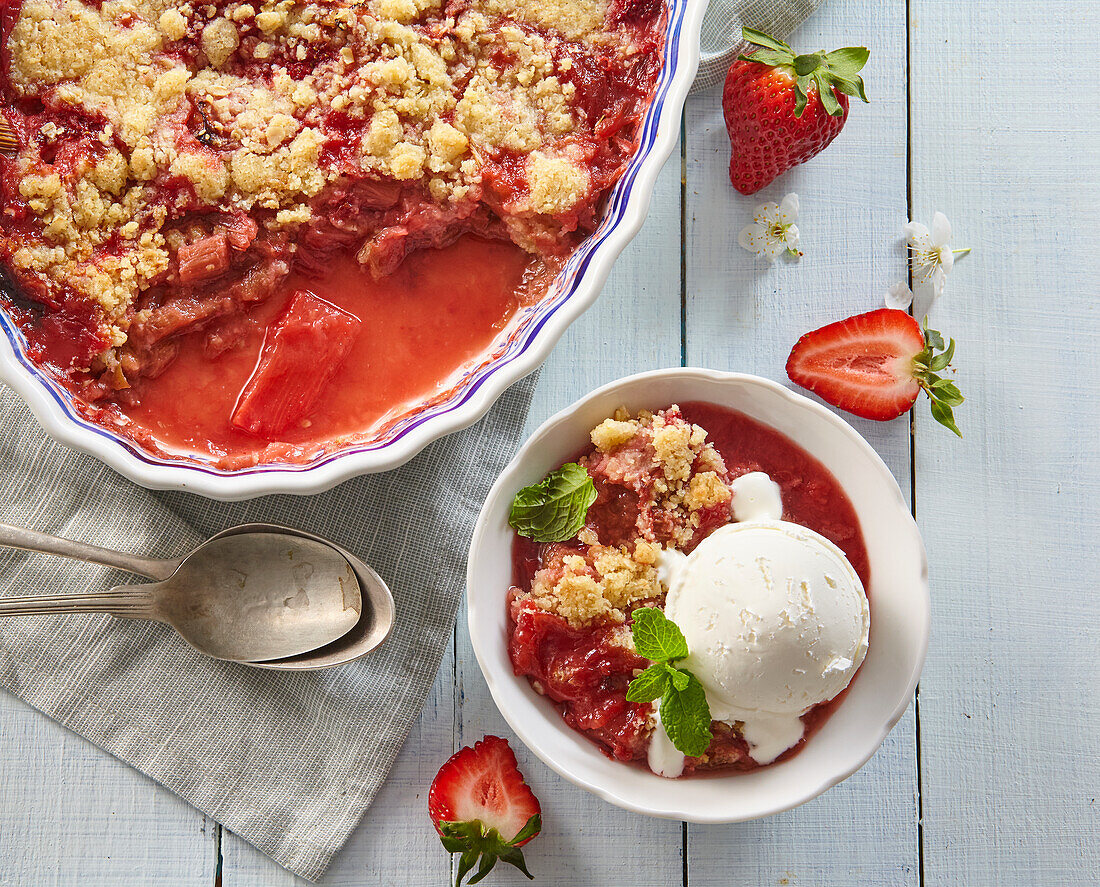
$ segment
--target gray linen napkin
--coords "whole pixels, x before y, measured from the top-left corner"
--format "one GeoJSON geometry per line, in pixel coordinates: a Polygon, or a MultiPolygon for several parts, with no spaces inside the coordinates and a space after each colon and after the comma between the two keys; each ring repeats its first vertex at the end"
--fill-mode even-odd
{"type": "MultiPolygon", "coordinates": [[[[314,497],[279,496],[226,505],[184,493],[151,492],[137,487],[94,460],[47,439],[17,396],[0,386],[0,520],[91,543],[160,556],[173,556],[224,527],[259,519],[300,528],[332,538],[376,568],[393,590],[398,616],[393,634],[379,650],[357,663],[316,673],[272,673],[199,656],[163,625],[91,615],[0,619],[0,684],[30,704],[161,783],[298,875],[316,880],[354,828],[381,785],[434,680],[464,586],[466,548],[473,523],[488,488],[517,447],[537,373],[514,385],[484,419],[468,430],[437,441],[406,466],[388,473],[361,477],[314,497]]],[[[120,572],[45,556],[0,550],[0,595],[93,591],[136,579],[120,572]]]]}
{"type": "Polygon", "coordinates": [[[711,0],[703,21],[701,36],[701,58],[699,70],[691,91],[697,91],[724,81],[729,67],[735,57],[746,50],[747,46],[741,39],[742,24],[760,30],[779,39],[784,39],[817,8],[826,0],[711,0]]]}
{"type": "MultiPolygon", "coordinates": [[[[297,527],[332,538],[374,566],[393,588],[399,614],[394,634],[379,651],[360,662],[322,673],[275,674],[201,658],[163,626],[92,616],[40,617],[0,620],[0,684],[35,707],[161,783],[295,873],[315,881],[350,834],[379,789],[429,690],[451,631],[464,580],[465,549],[475,516],[491,483],[516,448],[537,374],[513,386],[479,424],[435,443],[402,469],[351,481],[315,497],[270,497],[237,504],[215,503],[190,494],[145,492],[96,462],[47,439],[19,399],[0,386],[0,520],[87,542],[161,556],[175,555],[224,527],[259,519],[297,527]]],[[[695,89],[721,82],[740,45],[741,22],[783,38],[825,0],[712,0],[703,28],[703,59],[695,89]]],[[[124,574],[54,558],[0,551],[0,595],[100,590],[128,579],[124,574]]]]}

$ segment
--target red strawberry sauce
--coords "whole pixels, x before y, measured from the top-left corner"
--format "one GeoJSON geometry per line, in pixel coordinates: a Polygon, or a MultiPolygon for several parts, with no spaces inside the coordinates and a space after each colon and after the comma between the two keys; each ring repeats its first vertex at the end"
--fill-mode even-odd
{"type": "MultiPolygon", "coordinates": [[[[528,601],[517,606],[510,600],[513,623],[508,647],[516,675],[525,676],[554,702],[566,723],[592,739],[610,757],[624,761],[645,761],[648,744],[646,725],[649,706],[626,701],[626,689],[636,669],[644,669],[650,662],[607,641],[618,626],[598,625],[575,629],[559,616],[538,609],[528,601]]],[[[691,402],[680,404],[684,419],[707,430],[709,440],[723,456],[731,479],[753,471],[765,471],[781,487],[785,519],[809,527],[837,544],[849,559],[870,595],[869,562],[856,511],[834,477],[818,460],[782,434],[738,412],[708,403],[691,402]]],[[[701,769],[753,770],[761,766],[749,757],[746,742],[723,725],[716,723],[707,765],[687,758],[685,774],[701,769]]],[[[523,593],[529,590],[535,573],[555,545],[577,546],[578,542],[539,544],[517,535],[513,547],[513,585],[523,593]]],[[[622,528],[632,526],[636,501],[625,495],[612,500],[616,508],[594,504],[588,515],[602,539],[601,522],[611,523],[609,537],[622,538],[622,528]]],[[[841,702],[847,691],[803,715],[805,731],[802,741],[776,759],[781,762],[796,754],[841,702]]]]}
{"type": "Polygon", "coordinates": [[[307,461],[344,440],[357,438],[404,412],[409,404],[444,392],[447,378],[458,368],[482,355],[522,303],[525,278],[533,272],[530,256],[510,243],[465,236],[449,247],[412,253],[395,273],[377,282],[362,271],[352,257],[337,257],[323,280],[294,274],[279,294],[254,308],[246,317],[242,344],[210,359],[201,335],[185,335],[179,355],[159,377],[141,380],[137,404],[89,409],[95,420],[118,428],[151,449],[196,452],[227,469],[268,461],[307,461]],[[304,420],[280,433],[275,443],[232,426],[231,419],[238,397],[254,371],[268,327],[278,318],[290,293],[304,288],[364,321],[349,351],[304,420]]]}

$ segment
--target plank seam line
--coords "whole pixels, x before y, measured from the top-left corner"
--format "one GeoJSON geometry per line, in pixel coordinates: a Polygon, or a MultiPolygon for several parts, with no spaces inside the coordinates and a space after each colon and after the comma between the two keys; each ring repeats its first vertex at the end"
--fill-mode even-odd
{"type": "MultiPolygon", "coordinates": [[[[908,218],[913,219],[913,133],[911,4],[912,0],[905,1],[906,66],[906,205],[908,218]]],[[[918,862],[918,887],[925,887],[923,813],[923,798],[919,680],[914,692],[915,753],[917,819],[916,831],[918,862]]],[[[916,521],[917,508],[915,409],[910,412],[909,436],[910,490],[911,513],[916,521]]],[[[911,290],[913,284],[912,271],[907,259],[908,284],[911,290]]]]}

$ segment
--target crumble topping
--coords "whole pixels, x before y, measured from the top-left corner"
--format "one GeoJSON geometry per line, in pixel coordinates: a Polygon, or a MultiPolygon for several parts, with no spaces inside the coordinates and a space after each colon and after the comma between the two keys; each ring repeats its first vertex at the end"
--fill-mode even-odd
{"type": "Polygon", "coordinates": [[[642,540],[632,552],[626,546],[615,548],[594,544],[582,553],[566,553],[550,559],[548,565],[536,573],[532,581],[531,600],[542,609],[557,614],[575,626],[586,625],[596,620],[623,623],[633,603],[658,597],[662,592],[654,565],[656,558],[654,548],[642,540]]]}
{"type": "Polygon", "coordinates": [[[641,498],[637,529],[641,537],[649,541],[682,546],[690,543],[701,523],[705,509],[728,505],[732,496],[722,456],[708,443],[705,429],[682,420],[677,406],[673,406],[656,414],[643,410],[633,419],[624,407],[591,431],[591,440],[597,451],[589,460],[589,471],[637,492],[641,498]]]}
{"type": "Polygon", "coordinates": [[[663,547],[682,549],[698,543],[705,530],[729,522],[732,493],[724,461],[708,440],[705,429],[685,421],[676,405],[655,414],[643,410],[633,417],[623,407],[590,431],[595,452],[580,459],[597,486],[596,511],[607,501],[613,520],[634,519],[621,538],[601,540],[602,518],[590,510],[587,523],[578,534],[576,542],[551,546],[533,580],[529,598],[536,607],[559,615],[575,627],[597,622],[622,623],[635,604],[661,597],[664,593],[657,578],[656,564],[663,547]],[[621,492],[637,497],[637,506],[622,505],[621,492]]]}
{"type": "MultiPolygon", "coordinates": [[[[607,0],[465,0],[444,6],[440,0],[217,0],[208,4],[162,0],[23,0],[8,42],[10,95],[61,116],[24,140],[12,165],[18,194],[38,220],[16,238],[0,237],[0,259],[18,273],[38,275],[34,298],[57,304],[73,293],[101,308],[102,335],[114,348],[126,343],[146,290],[179,283],[178,248],[224,232],[217,220],[196,226],[188,220],[217,212],[232,220],[247,215],[259,222],[260,242],[293,254],[303,233],[333,213],[325,195],[338,195],[354,181],[415,188],[441,219],[476,220],[489,213],[500,215],[500,231],[529,251],[563,250],[608,181],[589,172],[603,118],[577,90],[592,79],[577,67],[593,63],[602,76],[620,76],[656,44],[640,46],[637,32],[610,15],[607,0]]],[[[385,273],[404,255],[392,245],[410,235],[368,231],[357,254],[376,276],[385,273]]],[[[367,209],[413,212],[398,187],[370,193],[367,209]]]]}

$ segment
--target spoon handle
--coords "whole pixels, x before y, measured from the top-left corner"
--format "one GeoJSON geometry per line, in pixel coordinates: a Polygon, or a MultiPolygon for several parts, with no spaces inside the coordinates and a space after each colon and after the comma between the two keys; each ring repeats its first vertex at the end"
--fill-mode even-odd
{"type": "Polygon", "coordinates": [[[116,568],[155,580],[167,579],[181,562],[177,559],[166,560],[142,557],[44,534],[28,529],[0,523],[0,546],[56,555],[116,568]]]}
{"type": "Polygon", "coordinates": [[[118,589],[100,593],[7,598],[0,600],[0,617],[55,614],[94,613],[99,612],[127,618],[156,619],[153,597],[140,586],[123,586],[118,589]]]}

